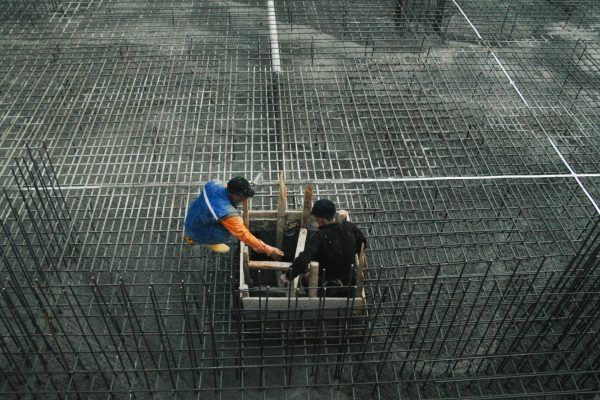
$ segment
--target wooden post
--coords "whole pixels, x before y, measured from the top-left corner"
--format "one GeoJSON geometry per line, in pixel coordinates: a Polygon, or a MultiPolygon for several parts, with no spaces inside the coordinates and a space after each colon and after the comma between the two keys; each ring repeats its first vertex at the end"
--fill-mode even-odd
{"type": "Polygon", "coordinates": [[[298,239],[294,258],[298,257],[300,253],[304,250],[307,237],[307,229],[305,228],[301,228],[298,239]]]}
{"type": "Polygon", "coordinates": [[[309,298],[316,298],[318,293],[318,287],[319,263],[317,262],[311,261],[309,265],[309,285],[308,294],[309,298]]]}
{"type": "Polygon", "coordinates": [[[283,238],[285,226],[285,220],[287,197],[287,189],[285,185],[284,178],[282,173],[280,173],[279,186],[279,201],[277,215],[277,220],[276,243],[276,247],[281,248],[283,243],[283,238]]]}
{"type": "Polygon", "coordinates": [[[243,201],[243,221],[244,225],[248,230],[249,228],[249,214],[250,216],[249,207],[249,199],[247,199],[243,201]]]}
{"type": "MultiPolygon", "coordinates": [[[[242,266],[244,278],[245,283],[248,287],[253,285],[252,284],[249,269],[249,248],[242,242],[239,244],[241,245],[242,255],[242,266]]],[[[248,297],[248,292],[247,294],[246,292],[244,297],[248,297]]]]}
{"type": "Polygon", "coordinates": [[[302,215],[301,220],[301,228],[307,228],[310,215],[311,207],[312,207],[313,189],[311,185],[308,185],[305,189],[304,194],[304,198],[302,215]]]}
{"type": "MultiPolygon", "coordinates": [[[[283,173],[280,173],[279,180],[279,201],[277,213],[276,247],[281,249],[283,244],[283,239],[285,227],[286,217],[287,193],[287,187],[286,189],[283,173]]],[[[276,281],[279,287],[283,287],[280,280],[281,274],[280,270],[275,273],[276,277],[276,281]]],[[[281,259],[278,257],[274,257],[277,260],[281,259]]]]}
{"type": "MultiPolygon", "coordinates": [[[[251,285],[250,279],[251,281],[249,270],[249,250],[247,246],[241,241],[243,260],[243,270],[245,281],[245,291],[241,287],[242,293],[242,297],[249,297],[248,287],[251,285]]],[[[249,199],[243,200],[243,222],[245,227],[249,230],[249,199]]]]}
{"type": "Polygon", "coordinates": [[[360,252],[358,258],[358,269],[356,279],[357,292],[356,297],[360,297],[364,300],[364,272],[366,265],[366,258],[364,242],[363,244],[362,242],[360,252]]]}
{"type": "MultiPolygon", "coordinates": [[[[294,258],[297,258],[302,251],[304,250],[307,237],[307,229],[305,228],[301,228],[299,235],[296,249],[294,258]]],[[[292,287],[295,291],[298,287],[299,280],[299,276],[298,275],[296,278],[294,278],[292,287]]]]}

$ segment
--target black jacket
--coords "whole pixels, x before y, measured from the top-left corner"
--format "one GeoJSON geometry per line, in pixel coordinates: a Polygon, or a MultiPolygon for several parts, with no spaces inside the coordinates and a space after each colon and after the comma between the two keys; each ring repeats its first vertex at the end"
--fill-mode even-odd
{"type": "Polygon", "coordinates": [[[321,284],[326,281],[339,279],[345,284],[351,284],[354,279],[353,271],[353,267],[355,263],[355,254],[360,252],[361,244],[366,244],[366,240],[358,227],[350,222],[345,221],[340,223],[333,223],[319,227],[318,231],[313,233],[308,240],[304,250],[294,261],[291,266],[286,275],[290,280],[303,273],[307,272],[309,261],[315,261],[319,262],[319,280],[321,284]],[[322,274],[325,270],[325,276],[322,274]]]}

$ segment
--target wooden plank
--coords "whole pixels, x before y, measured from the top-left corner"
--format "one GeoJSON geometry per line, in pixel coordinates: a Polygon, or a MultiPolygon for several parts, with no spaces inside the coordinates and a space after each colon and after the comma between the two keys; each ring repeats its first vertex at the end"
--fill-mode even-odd
{"type": "Polygon", "coordinates": [[[240,269],[239,273],[240,285],[240,298],[248,297],[248,288],[251,282],[248,266],[249,254],[248,247],[242,242],[240,242],[240,269]]]}
{"type": "MultiPolygon", "coordinates": [[[[317,298],[298,297],[298,303],[294,297],[291,303],[287,297],[269,297],[268,304],[268,310],[291,310],[295,309],[310,310],[314,310],[316,318],[320,305],[321,299],[317,298]]],[[[321,308],[325,310],[339,311],[345,315],[348,305],[353,303],[352,298],[348,299],[345,297],[326,297],[323,304],[321,304],[321,308]]],[[[244,310],[264,310],[266,302],[264,295],[259,301],[259,297],[244,297],[242,300],[244,310]]],[[[364,300],[357,296],[354,300],[354,311],[360,313],[364,306],[364,300]]]]}
{"type": "Polygon", "coordinates": [[[309,283],[308,294],[309,298],[316,298],[318,293],[318,286],[319,284],[318,279],[319,267],[319,263],[312,260],[309,264],[309,283]]]}
{"type": "Polygon", "coordinates": [[[247,266],[251,269],[261,269],[270,270],[283,271],[287,271],[292,264],[288,262],[272,261],[258,261],[250,260],[247,266]]]}
{"type": "Polygon", "coordinates": [[[305,228],[301,228],[299,235],[297,244],[295,252],[295,258],[298,257],[301,252],[304,251],[306,241],[307,237],[307,229],[305,228]]]}
{"type": "Polygon", "coordinates": [[[249,210],[249,199],[247,199],[243,201],[243,222],[245,227],[249,229],[249,219],[250,215],[249,210]]]}
{"type": "MultiPolygon", "coordinates": [[[[250,210],[249,215],[252,220],[266,219],[273,220],[277,218],[278,214],[278,210],[268,210],[264,211],[254,210],[250,210]]],[[[294,210],[286,210],[285,215],[288,218],[293,220],[296,219],[300,219],[302,216],[302,211],[294,210]]]]}
{"type": "Polygon", "coordinates": [[[366,265],[365,245],[362,242],[360,252],[358,258],[358,269],[356,281],[357,290],[358,294],[362,294],[364,291],[364,272],[366,265]]]}
{"type": "Polygon", "coordinates": [[[248,264],[249,264],[249,249],[246,245],[242,243],[243,247],[242,248],[242,264],[244,277],[244,281],[248,286],[252,285],[248,264]]]}
{"type": "Polygon", "coordinates": [[[243,287],[247,287],[246,280],[245,275],[244,277],[243,258],[243,242],[240,242],[240,248],[239,261],[240,265],[239,272],[239,280],[240,284],[239,289],[239,293],[240,301],[244,296],[245,298],[244,293],[242,289],[243,287]]]}
{"type": "MultiPolygon", "coordinates": [[[[306,241],[307,237],[307,229],[305,228],[301,228],[299,235],[296,249],[294,258],[297,258],[302,251],[304,251],[306,241]]],[[[298,276],[293,279],[292,289],[295,290],[298,288],[299,280],[299,276],[298,276]]]]}
{"type": "MultiPolygon", "coordinates": [[[[281,250],[283,246],[283,241],[286,219],[287,197],[287,188],[285,184],[283,172],[279,174],[279,199],[277,216],[276,239],[276,247],[281,250]]],[[[284,286],[280,279],[281,275],[281,271],[279,269],[275,274],[276,282],[279,288],[284,286]]],[[[277,260],[281,260],[279,256],[272,257],[277,260]]]]}
{"type": "Polygon", "coordinates": [[[283,242],[283,238],[285,226],[285,218],[287,202],[287,187],[286,189],[283,173],[280,173],[279,178],[279,200],[277,214],[276,242],[276,247],[281,249],[283,242]]]}
{"type": "Polygon", "coordinates": [[[311,206],[312,208],[313,189],[311,185],[308,185],[305,189],[304,194],[304,198],[302,214],[301,221],[301,228],[308,228],[308,223],[310,216],[311,206]]]}

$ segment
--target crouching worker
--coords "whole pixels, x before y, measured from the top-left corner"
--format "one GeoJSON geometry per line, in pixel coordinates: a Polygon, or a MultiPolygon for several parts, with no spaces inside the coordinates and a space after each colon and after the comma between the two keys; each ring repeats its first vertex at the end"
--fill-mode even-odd
{"type": "Polygon", "coordinates": [[[243,221],[238,212],[237,207],[244,201],[253,196],[255,192],[248,181],[241,177],[235,177],[228,182],[226,186],[220,180],[212,180],[205,184],[202,191],[198,197],[191,205],[185,219],[186,243],[191,244],[197,243],[204,244],[212,251],[220,253],[227,253],[230,249],[226,243],[233,235],[257,252],[266,254],[270,256],[283,256],[283,251],[268,245],[258,239],[244,226],[243,221]]]}
{"type": "Polygon", "coordinates": [[[326,199],[316,201],[311,211],[311,215],[315,218],[318,226],[318,231],[312,234],[308,240],[304,250],[293,262],[289,269],[280,279],[283,284],[287,284],[297,276],[307,272],[309,261],[317,261],[319,265],[319,287],[327,289],[327,295],[336,297],[351,295],[348,286],[356,285],[355,255],[360,252],[361,246],[366,244],[366,240],[357,226],[348,221],[337,223],[334,218],[336,211],[334,203],[326,199]]]}

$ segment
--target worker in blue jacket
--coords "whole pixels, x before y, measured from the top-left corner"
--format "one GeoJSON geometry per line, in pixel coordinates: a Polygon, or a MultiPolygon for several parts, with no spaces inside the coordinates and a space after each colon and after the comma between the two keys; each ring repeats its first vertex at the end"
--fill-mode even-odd
{"type": "Polygon", "coordinates": [[[198,198],[191,204],[185,219],[186,243],[191,244],[197,243],[204,244],[212,251],[220,253],[227,253],[231,249],[224,242],[228,242],[232,235],[245,243],[257,252],[266,254],[270,256],[283,256],[283,252],[279,249],[268,245],[258,239],[245,227],[237,209],[240,204],[255,194],[249,182],[244,177],[234,177],[225,186],[220,180],[212,180],[205,184],[198,198]]]}

